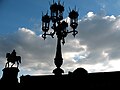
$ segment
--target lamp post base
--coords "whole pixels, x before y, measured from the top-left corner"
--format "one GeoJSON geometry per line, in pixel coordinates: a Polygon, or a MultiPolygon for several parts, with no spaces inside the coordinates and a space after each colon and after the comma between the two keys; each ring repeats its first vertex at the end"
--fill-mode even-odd
{"type": "Polygon", "coordinates": [[[64,74],[64,70],[59,67],[58,67],[54,69],[53,72],[56,76],[61,76],[62,74],[63,72],[64,74]]]}

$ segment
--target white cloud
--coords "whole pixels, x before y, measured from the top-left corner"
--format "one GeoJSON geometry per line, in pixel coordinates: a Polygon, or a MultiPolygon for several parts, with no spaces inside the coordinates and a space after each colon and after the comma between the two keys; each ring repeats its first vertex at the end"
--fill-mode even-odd
{"type": "Polygon", "coordinates": [[[88,12],[87,15],[88,18],[91,18],[95,16],[96,15],[92,12],[88,12]]]}
{"type": "MultiPolygon", "coordinates": [[[[79,37],[78,37],[80,40],[81,44],[87,45],[88,49],[88,50],[90,53],[87,58],[86,58],[82,64],[85,62],[87,64],[85,65],[90,64],[93,66],[93,67],[102,62],[103,64],[107,62],[107,66],[111,66],[113,67],[109,62],[109,61],[113,60],[117,62],[117,59],[119,59],[119,53],[120,55],[119,51],[120,47],[119,48],[120,43],[120,39],[119,41],[120,35],[120,31],[118,31],[120,25],[118,24],[119,22],[119,18],[120,20],[119,16],[115,17],[114,15],[110,16],[101,16],[97,15],[89,19],[86,19],[84,22],[84,18],[80,21],[78,29],[80,33],[79,32],[79,37]],[[108,51],[106,53],[104,51],[108,51]],[[102,53],[104,52],[104,54],[102,53]],[[105,56],[106,55],[106,58],[105,56]]],[[[99,65],[101,66],[101,70],[100,68],[95,68],[97,69],[93,71],[106,71],[109,69],[106,67],[106,69],[102,69],[103,68],[105,68],[105,66],[99,65]]],[[[91,71],[90,67],[88,70],[91,71]]],[[[115,68],[116,66],[114,65],[115,68]]],[[[115,69],[118,70],[120,69],[115,69]]]]}
{"type": "Polygon", "coordinates": [[[23,28],[19,28],[19,30],[30,35],[35,35],[35,32],[34,32],[29,29],[23,28]]]}
{"type": "MultiPolygon", "coordinates": [[[[79,24],[77,29],[78,33],[74,39],[71,33],[67,38],[66,36],[66,42],[64,46],[62,44],[62,51],[63,59],[64,59],[62,67],[65,71],[66,74],[68,71],[72,71],[78,67],[83,67],[89,71],[90,72],[108,71],[113,70],[120,70],[118,63],[120,62],[120,38],[120,17],[112,15],[113,16],[103,16],[96,14],[92,12],[88,12],[87,17],[86,16],[80,20],[79,19],[79,24]]],[[[39,36],[35,34],[36,33],[31,30],[26,28],[18,28],[20,29],[16,32],[12,34],[5,36],[1,36],[0,39],[0,61],[0,67],[4,65],[6,60],[5,55],[7,52],[11,52],[15,48],[18,56],[19,54],[22,58],[22,62],[20,66],[21,71],[27,74],[27,72],[31,74],[48,74],[48,73],[52,74],[52,70],[55,68],[54,61],[56,46],[56,38],[47,37],[45,41],[39,36]]]]}

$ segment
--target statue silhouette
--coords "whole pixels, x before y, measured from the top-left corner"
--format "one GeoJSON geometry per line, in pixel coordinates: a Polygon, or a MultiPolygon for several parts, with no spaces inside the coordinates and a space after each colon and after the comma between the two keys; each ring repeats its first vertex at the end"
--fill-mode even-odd
{"type": "Polygon", "coordinates": [[[7,53],[6,55],[7,61],[5,65],[5,69],[6,67],[10,67],[9,66],[10,61],[12,63],[11,66],[12,68],[15,63],[16,61],[17,63],[17,68],[19,65],[20,62],[21,64],[21,57],[20,56],[16,56],[16,53],[15,48],[10,55],[10,53],[7,53]]]}

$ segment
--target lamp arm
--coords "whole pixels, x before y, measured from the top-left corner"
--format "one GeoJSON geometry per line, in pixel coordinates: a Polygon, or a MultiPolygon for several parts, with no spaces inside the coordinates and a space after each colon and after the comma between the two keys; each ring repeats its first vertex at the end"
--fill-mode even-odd
{"type": "Polygon", "coordinates": [[[54,38],[55,30],[54,32],[46,33],[45,31],[43,35],[42,33],[42,37],[44,38],[45,41],[47,35],[52,36],[50,37],[54,38]]]}
{"type": "Polygon", "coordinates": [[[67,33],[74,33],[72,35],[75,37],[76,34],[78,34],[78,30],[77,32],[74,28],[74,30],[70,31],[67,30],[67,33]]]}

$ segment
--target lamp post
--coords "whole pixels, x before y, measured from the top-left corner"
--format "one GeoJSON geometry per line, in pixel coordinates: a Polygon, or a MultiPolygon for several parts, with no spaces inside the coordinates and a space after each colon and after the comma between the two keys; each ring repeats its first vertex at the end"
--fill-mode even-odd
{"type": "Polygon", "coordinates": [[[47,35],[50,35],[53,39],[55,34],[57,37],[57,44],[56,51],[56,55],[54,59],[54,64],[55,62],[56,67],[53,71],[54,74],[57,75],[62,75],[63,72],[64,74],[64,70],[63,70],[60,68],[63,63],[63,61],[61,49],[61,41],[62,41],[63,46],[65,42],[65,38],[69,33],[73,33],[72,34],[75,38],[75,35],[79,32],[75,30],[77,28],[78,24],[78,17],[79,15],[77,11],[75,10],[70,10],[69,15],[70,21],[70,25],[73,30],[67,30],[68,24],[67,22],[63,20],[63,17],[64,7],[60,2],[59,0],[58,3],[54,2],[53,3],[50,7],[51,15],[49,16],[47,12],[45,15],[42,15],[42,30],[44,33],[43,32],[42,36],[44,39],[45,40],[47,35]],[[48,34],[49,29],[50,21],[52,21],[52,24],[51,28],[53,31],[49,33],[48,34]]]}

